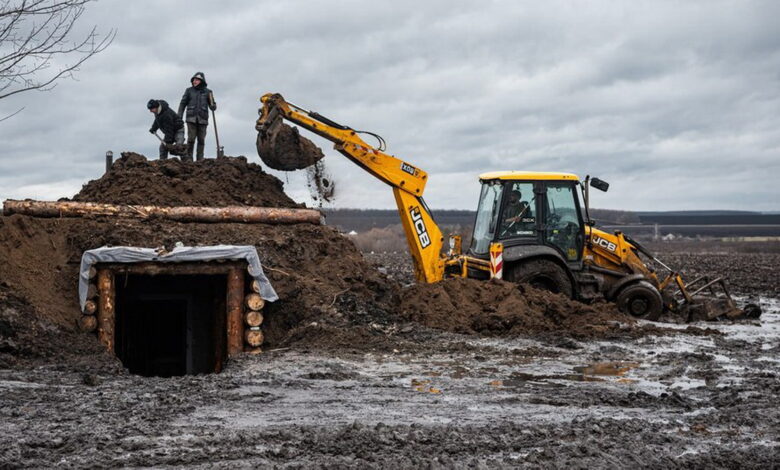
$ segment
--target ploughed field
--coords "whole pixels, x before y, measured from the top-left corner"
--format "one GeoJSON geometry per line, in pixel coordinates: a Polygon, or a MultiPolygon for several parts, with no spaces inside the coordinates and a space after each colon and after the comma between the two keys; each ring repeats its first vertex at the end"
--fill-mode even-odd
{"type": "MultiPolygon", "coordinates": [[[[115,360],[87,346],[64,357],[7,365],[0,372],[0,466],[179,466],[188,468],[275,465],[293,468],[512,468],[520,466],[559,467],[770,468],[780,460],[780,410],[780,296],[778,290],[779,255],[705,254],[690,255],[672,254],[684,272],[727,265],[735,293],[761,301],[764,313],[760,321],[657,325],[611,317],[608,306],[597,306],[602,329],[593,332],[563,319],[557,332],[480,329],[469,323],[457,332],[442,328],[441,318],[409,310],[444,306],[457,295],[449,289],[422,291],[400,289],[398,300],[403,306],[398,314],[372,313],[370,303],[352,314],[367,318],[354,328],[319,318],[308,319],[290,337],[259,355],[230,360],[224,373],[163,379],[128,375],[115,360]],[[405,294],[428,298],[431,302],[406,301],[405,294]]],[[[386,278],[411,283],[407,254],[366,255],[386,278]]],[[[551,318],[562,305],[528,290],[529,303],[551,318]]],[[[4,308],[24,311],[24,305],[6,301],[4,308]]],[[[347,301],[336,296],[334,307],[348,309],[347,301]]],[[[457,284],[456,291],[482,288],[457,284]]]]}

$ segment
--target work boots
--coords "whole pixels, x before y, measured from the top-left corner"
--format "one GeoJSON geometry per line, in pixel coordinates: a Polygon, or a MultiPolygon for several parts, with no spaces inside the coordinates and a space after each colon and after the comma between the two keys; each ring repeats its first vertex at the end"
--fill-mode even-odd
{"type": "Polygon", "coordinates": [[[198,142],[197,149],[197,158],[196,156],[197,161],[202,161],[204,158],[204,154],[205,142],[199,140],[198,142]]]}

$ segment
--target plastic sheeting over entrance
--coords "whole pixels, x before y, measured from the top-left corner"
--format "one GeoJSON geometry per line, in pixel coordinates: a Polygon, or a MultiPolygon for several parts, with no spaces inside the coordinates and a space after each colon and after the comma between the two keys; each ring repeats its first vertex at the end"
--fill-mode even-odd
{"type": "Polygon", "coordinates": [[[213,246],[194,247],[178,246],[169,252],[162,252],[158,249],[122,246],[118,247],[103,247],[91,250],[85,251],[82,256],[79,275],[79,297],[81,310],[84,310],[88,295],[89,273],[92,266],[98,263],[128,263],[151,262],[167,263],[190,262],[200,262],[220,260],[245,260],[248,264],[248,272],[258,283],[260,287],[260,295],[264,300],[272,302],[278,300],[278,296],[263,271],[260,259],[255,247],[238,245],[217,245],[213,246]]]}

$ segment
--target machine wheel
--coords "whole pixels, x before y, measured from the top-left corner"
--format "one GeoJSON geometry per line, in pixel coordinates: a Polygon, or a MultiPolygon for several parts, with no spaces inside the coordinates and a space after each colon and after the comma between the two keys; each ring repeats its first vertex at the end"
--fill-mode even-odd
{"type": "Polygon", "coordinates": [[[637,318],[654,321],[658,319],[663,311],[663,301],[660,293],[653,285],[646,281],[640,281],[630,284],[623,288],[617,296],[616,301],[618,308],[623,312],[631,315],[637,318]]]}
{"type": "Polygon", "coordinates": [[[527,283],[533,287],[550,291],[555,293],[559,293],[571,298],[573,294],[573,289],[571,281],[566,272],[560,265],[552,261],[540,259],[524,262],[520,262],[516,264],[510,269],[508,279],[510,281],[520,283],[527,283]]]}

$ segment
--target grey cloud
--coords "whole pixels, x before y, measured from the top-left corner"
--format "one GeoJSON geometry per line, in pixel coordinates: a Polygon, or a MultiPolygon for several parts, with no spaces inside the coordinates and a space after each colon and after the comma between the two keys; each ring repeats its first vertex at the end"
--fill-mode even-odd
{"type": "MultiPolygon", "coordinates": [[[[253,124],[260,94],[273,91],[352,127],[378,132],[389,141],[389,152],[430,172],[427,200],[432,207],[471,208],[476,203],[478,173],[496,169],[555,170],[598,175],[612,182],[612,190],[595,201],[602,207],[655,210],[720,208],[776,210],[780,195],[775,179],[780,170],[780,35],[775,25],[780,7],[776,2],[508,2],[257,2],[248,0],[229,2],[102,2],[92,5],[84,21],[120,29],[116,42],[104,53],[86,64],[74,81],[66,81],[49,93],[26,95],[0,103],[0,113],[26,104],[24,113],[0,124],[0,197],[47,193],[47,197],[65,196],[78,190],[78,182],[100,175],[104,150],[135,150],[154,157],[157,144],[146,132],[151,120],[143,104],[151,97],[168,99],[175,106],[193,71],[204,71],[219,101],[220,136],[229,154],[243,154],[255,161],[253,124]]],[[[338,207],[394,207],[389,189],[335,153],[328,142],[316,138],[328,154],[327,163],[340,185],[338,207]]],[[[297,197],[306,198],[302,174],[278,174],[297,197]]]]}

